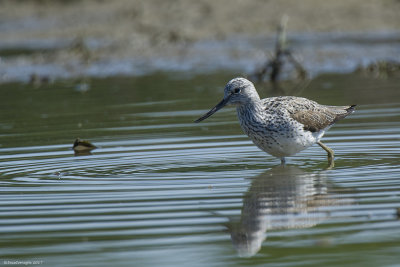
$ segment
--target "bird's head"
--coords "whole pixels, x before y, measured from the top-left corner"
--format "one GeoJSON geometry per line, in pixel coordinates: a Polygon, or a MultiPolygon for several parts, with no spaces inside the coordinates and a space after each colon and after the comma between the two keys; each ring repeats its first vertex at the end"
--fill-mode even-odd
{"type": "Polygon", "coordinates": [[[239,77],[231,80],[227,83],[224,89],[224,96],[222,100],[213,108],[208,112],[194,122],[199,122],[209,117],[220,109],[227,105],[233,105],[238,106],[245,105],[252,102],[260,100],[260,98],[252,82],[244,78],[239,77]]]}

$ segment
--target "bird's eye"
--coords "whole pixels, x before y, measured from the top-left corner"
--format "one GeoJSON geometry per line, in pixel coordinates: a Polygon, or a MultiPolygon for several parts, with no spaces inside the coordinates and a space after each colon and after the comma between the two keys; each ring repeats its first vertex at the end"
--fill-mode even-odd
{"type": "Polygon", "coordinates": [[[235,95],[236,94],[240,93],[241,89],[239,88],[235,88],[234,91],[235,95]]]}

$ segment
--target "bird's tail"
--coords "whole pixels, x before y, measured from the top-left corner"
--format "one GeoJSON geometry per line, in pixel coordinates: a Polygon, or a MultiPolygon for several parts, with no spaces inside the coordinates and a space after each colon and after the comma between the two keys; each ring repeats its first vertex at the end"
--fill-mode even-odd
{"type": "Polygon", "coordinates": [[[354,112],[355,108],[357,105],[352,105],[344,109],[349,113],[347,114],[349,114],[353,112],[354,112]]]}
{"type": "Polygon", "coordinates": [[[336,115],[335,122],[342,119],[346,117],[350,114],[354,112],[355,110],[356,105],[352,105],[348,106],[332,106],[333,110],[335,110],[336,115]]]}

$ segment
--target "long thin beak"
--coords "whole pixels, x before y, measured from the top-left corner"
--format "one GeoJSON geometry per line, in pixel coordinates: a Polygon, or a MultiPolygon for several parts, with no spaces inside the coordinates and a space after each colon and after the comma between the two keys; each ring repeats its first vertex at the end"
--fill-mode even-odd
{"type": "Polygon", "coordinates": [[[225,98],[209,111],[201,117],[193,122],[197,123],[200,122],[204,120],[209,117],[222,108],[228,103],[229,99],[229,96],[228,98],[225,98]]]}

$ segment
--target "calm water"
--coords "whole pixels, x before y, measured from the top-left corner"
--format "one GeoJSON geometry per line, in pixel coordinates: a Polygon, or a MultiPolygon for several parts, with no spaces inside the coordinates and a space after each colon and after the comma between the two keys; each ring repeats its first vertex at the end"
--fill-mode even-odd
{"type": "MultiPolygon", "coordinates": [[[[400,266],[400,221],[395,211],[400,207],[400,78],[376,79],[347,75],[325,75],[312,82],[309,87],[295,94],[311,98],[321,103],[336,105],[359,104],[358,111],[333,127],[323,139],[336,153],[336,168],[326,171],[326,154],[318,145],[288,159],[287,167],[281,168],[278,160],[257,149],[241,132],[233,109],[227,108],[200,124],[193,124],[194,120],[218,102],[222,96],[222,87],[234,74],[222,74],[190,77],[168,74],[158,74],[137,78],[121,78],[59,82],[40,86],[10,84],[0,85],[0,233],[1,265],[8,260],[28,263],[37,260],[44,266],[263,266],[395,266],[400,266]],[[88,139],[99,147],[89,156],[74,156],[71,146],[76,137],[88,139]]],[[[266,88],[259,87],[262,96],[269,94],[266,88]]]]}

